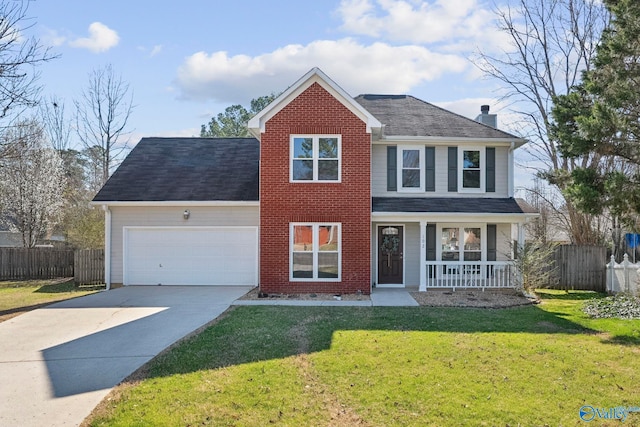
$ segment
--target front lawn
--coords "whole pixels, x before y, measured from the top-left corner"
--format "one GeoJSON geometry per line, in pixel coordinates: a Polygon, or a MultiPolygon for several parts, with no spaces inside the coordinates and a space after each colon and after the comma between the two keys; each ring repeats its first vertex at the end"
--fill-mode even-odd
{"type": "Polygon", "coordinates": [[[51,303],[72,298],[89,294],[104,288],[104,286],[83,286],[79,287],[75,285],[73,279],[60,279],[56,280],[38,280],[16,281],[0,281],[0,322],[23,313],[43,306],[51,303]]]}
{"type": "MultiPolygon", "coordinates": [[[[204,332],[184,342],[154,360],[132,380],[116,389],[86,422],[91,425],[125,426],[224,425],[253,426],[274,424],[281,425],[457,426],[580,425],[579,410],[584,404],[596,407],[640,406],[640,320],[590,319],[580,311],[585,298],[598,295],[578,292],[570,293],[547,291],[542,305],[499,310],[479,309],[412,307],[403,308],[371,307],[295,307],[251,306],[237,307],[204,332]]],[[[630,413],[625,423],[640,426],[640,413],[630,413]]]]}

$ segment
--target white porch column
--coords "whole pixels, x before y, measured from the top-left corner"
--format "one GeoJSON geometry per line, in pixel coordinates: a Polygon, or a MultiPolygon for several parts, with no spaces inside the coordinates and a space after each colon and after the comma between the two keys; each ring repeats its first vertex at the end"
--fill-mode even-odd
{"type": "MultiPolygon", "coordinates": [[[[525,240],[524,223],[521,222],[517,224],[517,245],[518,257],[522,256],[521,251],[524,251],[525,240]]],[[[517,283],[522,284],[523,280],[522,272],[518,268],[515,273],[517,276],[517,283]]]]}
{"type": "Polygon", "coordinates": [[[427,220],[420,220],[420,256],[419,260],[420,272],[420,278],[419,291],[426,291],[426,284],[427,280],[426,273],[426,232],[427,220]]]}

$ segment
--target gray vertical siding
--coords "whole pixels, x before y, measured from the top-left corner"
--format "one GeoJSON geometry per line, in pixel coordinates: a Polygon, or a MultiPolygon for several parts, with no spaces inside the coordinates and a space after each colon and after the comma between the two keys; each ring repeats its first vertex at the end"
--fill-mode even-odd
{"type": "MultiPolygon", "coordinates": [[[[371,177],[372,195],[375,197],[416,197],[422,193],[406,193],[387,190],[387,149],[385,145],[372,145],[372,162],[371,177]]],[[[478,197],[479,193],[466,193],[448,192],[447,146],[435,146],[435,192],[432,191],[423,193],[425,197],[478,197]]],[[[495,192],[486,193],[486,197],[508,197],[508,147],[496,147],[495,152],[495,161],[496,165],[495,176],[495,192]]]]}

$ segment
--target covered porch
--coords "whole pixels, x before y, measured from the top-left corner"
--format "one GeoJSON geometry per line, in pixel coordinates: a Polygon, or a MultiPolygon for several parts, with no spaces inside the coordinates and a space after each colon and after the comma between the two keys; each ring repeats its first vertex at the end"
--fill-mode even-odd
{"type": "MultiPolygon", "coordinates": [[[[374,210],[372,214],[372,283],[377,288],[396,287],[417,287],[420,292],[430,289],[480,289],[511,288],[515,286],[518,273],[513,262],[515,248],[524,245],[525,237],[524,225],[529,218],[536,217],[535,213],[523,212],[514,199],[507,199],[513,202],[508,212],[398,212],[386,210],[374,210]]],[[[504,199],[492,199],[500,202],[500,208],[504,211],[504,199]]],[[[462,199],[467,203],[474,201],[462,199]]]]}

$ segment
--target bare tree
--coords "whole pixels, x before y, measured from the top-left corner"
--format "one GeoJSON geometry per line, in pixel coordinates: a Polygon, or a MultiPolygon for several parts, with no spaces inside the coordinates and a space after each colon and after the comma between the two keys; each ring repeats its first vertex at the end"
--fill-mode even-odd
{"type": "MultiPolygon", "coordinates": [[[[597,165],[602,159],[598,156],[591,155],[576,159],[563,158],[558,149],[558,142],[550,137],[551,118],[550,114],[554,97],[566,93],[581,80],[582,71],[590,68],[600,36],[610,17],[602,2],[595,0],[518,0],[516,6],[507,6],[496,9],[498,28],[509,37],[510,50],[496,55],[481,51],[474,62],[488,76],[501,82],[506,88],[502,98],[509,102],[513,111],[520,119],[515,125],[513,130],[529,140],[528,154],[543,165],[536,170],[559,189],[563,190],[563,177],[577,166],[597,165]]],[[[563,203],[569,219],[567,231],[573,242],[579,244],[595,243],[603,237],[592,227],[594,216],[582,214],[569,203],[563,203]]]]}
{"type": "Polygon", "coordinates": [[[51,230],[59,220],[63,204],[64,172],[61,158],[55,150],[46,145],[43,128],[35,119],[25,119],[5,131],[3,137],[19,155],[14,157],[2,159],[2,174],[0,174],[0,206],[3,212],[2,219],[12,229],[21,233],[24,247],[32,247],[51,230]]]}
{"type": "Polygon", "coordinates": [[[40,104],[40,114],[42,122],[44,126],[44,130],[52,147],[60,153],[68,149],[70,144],[71,126],[65,114],[65,105],[63,100],[55,96],[52,96],[40,104]]]}
{"type": "MultiPolygon", "coordinates": [[[[37,105],[40,93],[40,87],[37,83],[38,76],[37,66],[56,57],[50,53],[49,49],[43,47],[37,39],[25,37],[25,32],[35,24],[27,15],[29,0],[24,0],[0,1],[0,118],[3,123],[0,128],[5,128],[11,125],[14,118],[21,116],[25,109],[31,108],[37,105]]],[[[0,142],[0,158],[14,154],[11,150],[13,146],[0,142]]]]}
{"type": "Polygon", "coordinates": [[[90,150],[93,155],[92,159],[101,172],[101,185],[107,180],[112,170],[120,160],[119,156],[127,147],[128,140],[126,138],[129,132],[126,128],[133,109],[133,96],[129,89],[129,85],[123,80],[121,76],[116,74],[110,64],[103,68],[95,70],[90,73],[88,86],[84,89],[80,100],[75,102],[77,112],[76,121],[78,135],[85,149],[90,150]]]}
{"type": "MultiPolygon", "coordinates": [[[[571,241],[572,220],[567,206],[562,195],[555,186],[551,186],[539,177],[535,177],[531,186],[525,189],[524,196],[525,200],[539,212],[540,216],[529,222],[525,226],[529,238],[539,243],[546,244],[553,242],[560,243],[571,241]]],[[[612,220],[608,214],[597,216],[582,216],[582,218],[588,218],[592,221],[589,225],[596,235],[603,236],[613,225],[612,220]]]]}
{"type": "Polygon", "coordinates": [[[533,240],[546,245],[551,240],[559,240],[554,230],[554,218],[556,217],[555,198],[549,188],[542,182],[539,177],[534,178],[532,187],[525,190],[525,200],[540,213],[540,216],[527,223],[525,226],[527,232],[527,236],[533,240]]]}

